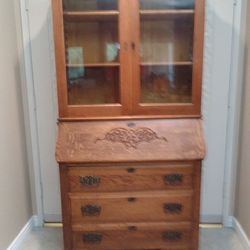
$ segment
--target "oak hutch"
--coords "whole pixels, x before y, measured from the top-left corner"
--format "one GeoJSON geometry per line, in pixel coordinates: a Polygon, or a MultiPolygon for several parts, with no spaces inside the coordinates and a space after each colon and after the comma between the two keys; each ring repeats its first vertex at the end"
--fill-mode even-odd
{"type": "Polygon", "coordinates": [[[198,250],[198,236],[201,162],[205,154],[201,117],[201,95],[204,27],[204,0],[52,0],[53,8],[59,113],[59,126],[56,157],[60,167],[62,206],[65,249],[102,250],[143,249],[198,250]]]}

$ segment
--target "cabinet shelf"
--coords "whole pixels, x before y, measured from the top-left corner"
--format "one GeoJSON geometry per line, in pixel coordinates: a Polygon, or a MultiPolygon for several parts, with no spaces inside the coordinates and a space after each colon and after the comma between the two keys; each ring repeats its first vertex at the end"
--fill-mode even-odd
{"type": "MultiPolygon", "coordinates": [[[[179,62],[144,62],[140,63],[140,66],[167,66],[171,65],[176,66],[192,66],[193,64],[193,62],[191,61],[181,61],[179,62]]],[[[78,64],[67,64],[67,67],[69,68],[73,68],[90,67],[119,67],[120,65],[120,63],[110,62],[112,63],[96,63],[78,64]]]]}
{"type": "Polygon", "coordinates": [[[169,10],[140,10],[140,15],[145,19],[159,19],[170,18],[177,17],[175,18],[188,16],[190,15],[194,15],[194,10],[186,9],[171,10],[173,9],[169,10]]]}
{"type": "Polygon", "coordinates": [[[68,21],[111,21],[117,19],[119,14],[119,11],[65,11],[63,15],[64,15],[64,19],[68,21]]]}
{"type": "Polygon", "coordinates": [[[176,66],[192,66],[193,64],[193,62],[191,61],[177,61],[175,62],[143,62],[139,65],[144,66],[167,66],[171,65],[176,66]]]}
{"type": "Polygon", "coordinates": [[[119,67],[120,65],[120,63],[112,62],[108,63],[95,63],[79,64],[67,64],[67,67],[70,68],[76,68],[91,67],[119,67]]]}
{"type": "Polygon", "coordinates": [[[194,14],[194,10],[190,9],[177,9],[179,10],[173,9],[170,9],[166,10],[140,10],[140,14],[143,15],[162,15],[177,14],[181,15],[182,14],[194,14]]]}

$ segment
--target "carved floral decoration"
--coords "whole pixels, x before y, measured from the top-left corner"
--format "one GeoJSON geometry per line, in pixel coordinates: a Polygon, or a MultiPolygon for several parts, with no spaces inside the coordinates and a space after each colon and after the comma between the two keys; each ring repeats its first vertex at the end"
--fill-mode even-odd
{"type": "Polygon", "coordinates": [[[117,128],[113,129],[107,133],[104,137],[105,138],[97,138],[96,143],[100,141],[108,141],[114,143],[121,143],[127,148],[132,148],[136,149],[138,145],[144,142],[148,143],[155,140],[160,140],[166,142],[168,140],[164,137],[159,137],[156,132],[148,128],[144,127],[139,127],[141,128],[128,128],[130,129],[124,128],[117,128]]]}

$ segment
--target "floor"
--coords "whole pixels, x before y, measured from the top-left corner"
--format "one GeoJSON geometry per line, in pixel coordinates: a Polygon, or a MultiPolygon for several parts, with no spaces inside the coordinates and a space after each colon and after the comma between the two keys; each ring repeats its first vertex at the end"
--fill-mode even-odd
{"type": "MultiPolygon", "coordinates": [[[[239,239],[233,229],[225,228],[214,228],[212,229],[201,229],[200,246],[200,250],[244,250],[241,244],[239,239]]],[[[45,228],[36,228],[32,230],[18,250],[63,250],[62,237],[62,228],[47,227],[45,228]]]]}

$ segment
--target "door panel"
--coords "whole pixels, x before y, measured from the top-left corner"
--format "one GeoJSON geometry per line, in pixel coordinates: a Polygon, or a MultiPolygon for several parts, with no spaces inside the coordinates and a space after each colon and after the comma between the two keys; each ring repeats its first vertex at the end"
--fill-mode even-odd
{"type": "MultiPolygon", "coordinates": [[[[93,15],[91,11],[87,11],[90,7],[100,9],[108,6],[105,5],[89,6],[85,2],[77,1],[78,5],[86,11],[81,14],[79,10],[76,12],[70,12],[69,10],[74,9],[76,1],[65,1],[65,3],[70,3],[64,9],[64,28],[67,75],[67,83],[68,105],[86,105],[120,103],[119,84],[120,86],[120,67],[119,50],[120,46],[118,33],[119,27],[118,11],[113,14],[108,15],[104,15],[97,11],[93,15]]],[[[117,11],[117,1],[113,1],[115,2],[117,11]]]]}
{"type": "Polygon", "coordinates": [[[124,0],[100,1],[93,0],[87,1],[59,0],[53,0],[53,7],[56,14],[54,20],[54,32],[56,33],[55,46],[57,47],[56,54],[58,89],[58,95],[60,106],[59,114],[60,118],[113,116],[121,116],[128,111],[130,91],[129,87],[131,79],[129,76],[128,58],[129,56],[127,52],[130,35],[127,22],[128,2],[124,0]]]}
{"type": "Polygon", "coordinates": [[[185,0],[187,1],[156,1],[143,0],[139,1],[134,1],[134,15],[138,14],[139,24],[133,38],[136,42],[138,48],[134,50],[134,68],[137,68],[134,85],[134,105],[133,109],[134,113],[141,115],[145,114],[150,115],[193,115],[200,116],[200,101],[199,94],[201,90],[202,61],[203,47],[203,27],[202,23],[203,15],[203,1],[185,0]]]}

